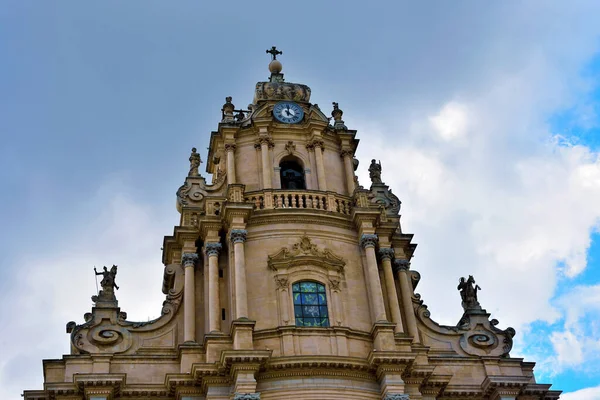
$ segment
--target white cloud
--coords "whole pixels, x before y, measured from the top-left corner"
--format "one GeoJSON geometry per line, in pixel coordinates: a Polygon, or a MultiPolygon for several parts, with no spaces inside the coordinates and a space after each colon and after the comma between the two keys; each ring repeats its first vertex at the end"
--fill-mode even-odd
{"type": "MultiPolygon", "coordinates": [[[[383,179],[403,201],[402,215],[403,231],[416,234],[414,239],[419,245],[412,264],[423,276],[419,289],[434,318],[445,324],[455,324],[462,313],[455,283],[460,276],[473,274],[483,289],[480,296],[481,303],[500,320],[501,326],[512,325],[519,329],[536,320],[557,321],[563,311],[550,304],[558,282],[579,275],[586,267],[591,233],[600,228],[600,153],[582,145],[573,145],[555,136],[546,123],[548,116],[570,106],[569,100],[586,96],[590,87],[566,84],[578,80],[577,69],[560,69],[541,51],[519,60],[524,64],[512,73],[499,72],[485,85],[476,90],[462,89],[458,103],[454,95],[436,108],[415,109],[406,120],[380,120],[376,126],[365,117],[356,127],[362,137],[369,136],[369,141],[362,141],[358,156],[362,159],[379,158],[383,165],[383,179]],[[427,140],[436,137],[462,140],[461,146],[454,146],[445,140],[427,140]]],[[[555,337],[557,345],[576,344],[568,334],[555,337]]],[[[367,187],[369,182],[365,165],[361,165],[360,181],[367,187]]],[[[581,63],[592,53],[577,54],[581,63]]],[[[516,342],[524,341],[523,336],[516,336],[516,342]]]]}
{"type": "Polygon", "coordinates": [[[41,360],[47,358],[53,359],[69,353],[69,339],[64,327],[68,321],[83,322],[83,314],[91,310],[92,303],[90,297],[96,293],[93,272],[93,266],[119,264],[117,282],[120,287],[117,296],[122,311],[127,311],[129,320],[144,320],[157,317],[160,313],[163,296],[161,292],[161,278],[162,274],[161,253],[162,237],[172,229],[173,223],[165,215],[166,210],[156,210],[148,205],[137,202],[120,181],[111,181],[101,186],[95,196],[83,200],[86,214],[78,216],[80,221],[84,221],[53,254],[32,253],[22,257],[13,280],[12,289],[6,294],[10,301],[0,303],[0,337],[3,343],[3,352],[0,361],[0,398],[12,398],[25,389],[38,389],[42,387],[42,369],[41,360]]]}
{"type": "Polygon", "coordinates": [[[574,392],[564,393],[560,396],[561,400],[596,400],[600,399],[600,386],[595,386],[597,387],[592,387],[578,390],[574,392]]]}
{"type": "Polygon", "coordinates": [[[437,115],[429,117],[429,121],[439,136],[446,141],[450,141],[458,139],[462,139],[466,137],[469,121],[468,108],[463,104],[456,102],[451,102],[444,105],[444,106],[437,115]]]}

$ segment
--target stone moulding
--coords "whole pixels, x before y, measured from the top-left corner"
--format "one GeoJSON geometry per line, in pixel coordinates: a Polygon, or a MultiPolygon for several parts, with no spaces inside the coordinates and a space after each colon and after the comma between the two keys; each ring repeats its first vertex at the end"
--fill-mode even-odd
{"type": "Polygon", "coordinates": [[[268,256],[268,265],[271,270],[278,271],[278,270],[301,265],[315,265],[339,272],[342,272],[346,262],[340,257],[334,254],[328,249],[320,249],[314,244],[313,244],[308,236],[304,235],[299,242],[295,244],[290,248],[285,247],[275,254],[268,256]]]}
{"type": "MultiPolygon", "coordinates": [[[[154,337],[141,337],[136,339],[136,335],[147,332],[158,331],[162,328],[166,328],[173,319],[180,307],[183,292],[182,288],[172,288],[168,292],[161,311],[161,316],[153,320],[140,322],[126,321],[126,312],[120,312],[119,307],[102,308],[94,307],[91,313],[84,314],[85,323],[78,325],[72,321],[68,323],[66,329],[70,336],[70,341],[79,354],[93,353],[118,354],[134,351],[140,348],[144,339],[153,339],[154,337]]],[[[165,334],[166,332],[158,333],[165,334]]]]}
{"type": "MultiPolygon", "coordinates": [[[[466,355],[500,357],[509,357],[509,353],[512,347],[515,330],[510,327],[504,330],[496,328],[498,321],[494,319],[490,320],[490,314],[484,310],[465,312],[457,326],[447,326],[441,325],[431,319],[429,309],[420,299],[417,303],[413,301],[417,318],[420,323],[420,328],[429,339],[428,346],[435,348],[435,342],[440,343],[441,347],[450,346],[455,353],[466,355]]],[[[417,299],[421,297],[416,294],[417,299]]]]}

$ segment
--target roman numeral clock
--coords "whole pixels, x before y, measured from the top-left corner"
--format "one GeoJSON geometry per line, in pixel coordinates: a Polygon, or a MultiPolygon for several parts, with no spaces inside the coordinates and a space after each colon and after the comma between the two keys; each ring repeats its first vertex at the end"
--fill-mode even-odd
{"type": "Polygon", "coordinates": [[[273,109],[273,114],[275,118],[279,121],[283,123],[292,124],[298,123],[303,120],[304,112],[301,106],[294,102],[288,101],[281,101],[276,104],[273,109]]]}

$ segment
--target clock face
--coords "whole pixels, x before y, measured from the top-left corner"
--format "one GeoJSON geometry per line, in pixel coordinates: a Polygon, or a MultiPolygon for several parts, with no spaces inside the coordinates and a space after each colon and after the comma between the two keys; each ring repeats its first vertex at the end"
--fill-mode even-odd
{"type": "Polygon", "coordinates": [[[281,122],[291,124],[298,123],[303,120],[304,113],[303,109],[296,103],[292,102],[285,101],[277,103],[274,107],[273,114],[276,119],[281,122]]]}

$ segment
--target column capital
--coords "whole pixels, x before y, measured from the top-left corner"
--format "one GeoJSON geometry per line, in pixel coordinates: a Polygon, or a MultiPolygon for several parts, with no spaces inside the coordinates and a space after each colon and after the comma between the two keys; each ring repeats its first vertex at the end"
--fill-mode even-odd
{"type": "Polygon", "coordinates": [[[247,235],[247,230],[243,229],[231,229],[229,233],[230,241],[235,244],[236,243],[243,243],[246,241],[247,235]]]}
{"type": "Polygon", "coordinates": [[[379,254],[382,260],[384,259],[393,260],[394,258],[394,252],[393,248],[380,248],[379,250],[379,254]]]}
{"type": "Polygon", "coordinates": [[[226,152],[234,152],[237,146],[233,143],[226,143],[224,146],[226,152]]]}
{"type": "Polygon", "coordinates": [[[341,150],[340,155],[342,158],[347,157],[351,157],[355,154],[354,153],[351,149],[343,149],[345,150],[341,150]]]}
{"type": "Polygon", "coordinates": [[[315,148],[319,148],[324,149],[324,141],[320,139],[313,139],[306,144],[306,148],[310,151],[310,150],[314,150],[315,148]]]}
{"type": "Polygon", "coordinates": [[[198,254],[196,253],[183,253],[182,258],[182,264],[184,268],[189,267],[193,267],[195,266],[198,259],[198,254]]]}
{"type": "Polygon", "coordinates": [[[363,234],[360,239],[360,246],[364,248],[375,247],[377,244],[378,240],[378,236],[375,234],[363,234]]]}
{"type": "Polygon", "coordinates": [[[260,400],[260,393],[235,393],[234,396],[234,400],[260,400]]]}
{"type": "Polygon", "coordinates": [[[407,394],[391,394],[389,393],[385,395],[384,400],[410,400],[409,395],[407,394]]]}
{"type": "Polygon", "coordinates": [[[269,148],[273,148],[274,147],[274,143],[273,139],[269,136],[262,136],[257,139],[254,146],[259,148],[263,145],[267,145],[269,148]]]}
{"type": "Polygon", "coordinates": [[[222,248],[222,247],[221,243],[217,243],[216,242],[212,243],[206,243],[205,246],[205,251],[207,256],[218,256],[222,248]]]}
{"type": "Polygon", "coordinates": [[[410,263],[408,260],[402,259],[394,259],[393,264],[393,268],[394,272],[403,271],[408,271],[410,268],[410,263]]]}

